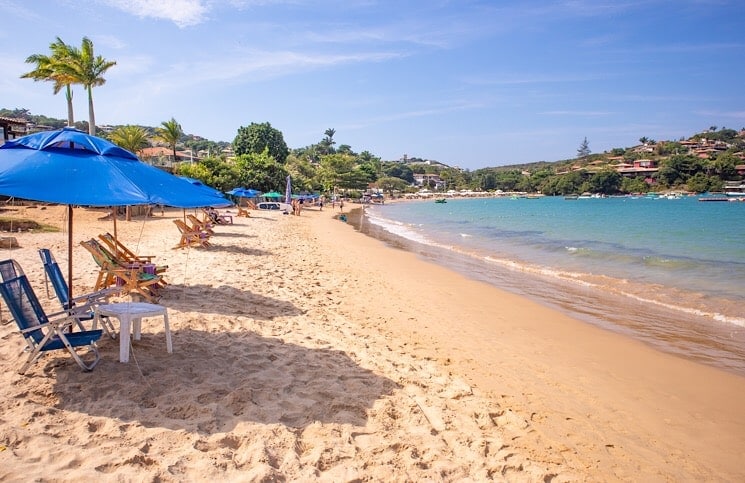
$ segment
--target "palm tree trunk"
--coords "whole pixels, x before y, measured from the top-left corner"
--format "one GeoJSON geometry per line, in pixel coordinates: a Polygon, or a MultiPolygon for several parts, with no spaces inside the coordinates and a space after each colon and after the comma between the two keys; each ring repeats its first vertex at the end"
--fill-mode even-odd
{"type": "Polygon", "coordinates": [[[88,96],[89,118],[89,135],[95,136],[96,131],[94,110],[93,103],[92,90],[92,86],[87,86],[88,96]]]}
{"type": "Polygon", "coordinates": [[[71,85],[67,83],[66,88],[67,109],[68,111],[68,126],[70,127],[74,126],[73,103],[72,104],[73,95],[71,85]]]}

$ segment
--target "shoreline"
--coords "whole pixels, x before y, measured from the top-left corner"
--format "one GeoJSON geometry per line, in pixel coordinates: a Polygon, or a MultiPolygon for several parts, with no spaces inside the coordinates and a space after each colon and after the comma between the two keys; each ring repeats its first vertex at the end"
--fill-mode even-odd
{"type": "MultiPolygon", "coordinates": [[[[745,378],[655,351],[645,345],[583,323],[540,305],[392,248],[333,218],[335,212],[307,209],[299,217],[255,211],[231,225],[219,226],[210,250],[172,250],[178,234],[171,220],[182,215],[178,209],[149,220],[118,223],[119,237],[141,254],[154,254],[169,267],[162,305],[168,307],[175,353],[165,354],[162,325],[143,323],[143,339],[134,344],[131,363],[118,363],[118,342],[101,340],[102,361],[92,373],[82,373],[69,357],[46,355],[24,376],[16,375],[22,344],[12,323],[0,326],[1,402],[7,409],[0,424],[0,478],[11,482],[49,476],[68,481],[89,475],[111,481],[120,477],[177,481],[213,478],[318,480],[400,479],[572,481],[583,480],[742,480],[741,454],[745,451],[745,378]]],[[[35,247],[47,246],[63,264],[66,233],[18,233],[20,247],[3,253],[19,260],[45,306],[56,306],[43,295],[43,274],[35,247]]],[[[78,241],[112,229],[111,221],[99,220],[101,213],[75,209],[74,239],[78,241]]],[[[74,284],[78,293],[90,287],[98,271],[88,255],[76,247],[74,284]]]]}
{"type": "MultiPolygon", "coordinates": [[[[641,341],[659,350],[745,376],[745,335],[739,323],[743,318],[729,320],[709,311],[700,303],[704,295],[684,292],[677,288],[660,292],[660,286],[633,283],[633,291],[626,280],[580,273],[582,269],[567,269],[522,262],[509,256],[493,257],[488,251],[481,252],[444,241],[434,241],[425,235],[423,239],[398,232],[399,226],[377,212],[369,219],[365,210],[365,217],[349,217],[357,230],[368,236],[384,241],[388,246],[409,251],[427,261],[441,265],[472,279],[486,282],[500,289],[529,299],[589,324],[641,341]],[[655,297],[646,296],[647,290],[656,290],[655,297]],[[672,305],[686,295],[685,303],[672,305]]],[[[707,307],[711,308],[718,300],[708,296],[707,307]]],[[[733,308],[736,300],[727,300],[733,308]]]]}
{"type": "MultiPolygon", "coordinates": [[[[382,263],[397,291],[414,293],[420,300],[415,306],[436,321],[427,324],[426,341],[436,345],[445,361],[453,361],[452,353],[461,354],[461,372],[476,386],[500,399],[517,402],[527,418],[545,435],[557,438],[556,445],[576,449],[577,455],[588,450],[598,459],[595,467],[586,459],[591,475],[615,476],[624,479],[639,479],[639,474],[620,475],[614,467],[622,459],[634,460],[639,469],[646,466],[638,459],[644,454],[654,460],[653,453],[665,447],[669,454],[647,468],[655,467],[668,478],[691,479],[693,461],[670,463],[680,454],[719,468],[725,468],[739,479],[745,472],[737,468],[739,456],[745,449],[745,415],[737,408],[745,402],[745,379],[740,375],[659,351],[629,337],[590,325],[553,309],[421,259],[417,254],[388,246],[385,242],[354,231],[367,242],[356,239],[349,245],[369,263],[382,263]],[[380,246],[386,254],[373,259],[374,246],[380,246]],[[406,277],[411,271],[420,273],[415,282],[406,277]],[[453,310],[442,307],[455,297],[453,310]],[[417,287],[405,289],[408,282],[417,287]]],[[[416,340],[422,338],[422,332],[403,324],[395,324],[397,330],[416,340]]]]}

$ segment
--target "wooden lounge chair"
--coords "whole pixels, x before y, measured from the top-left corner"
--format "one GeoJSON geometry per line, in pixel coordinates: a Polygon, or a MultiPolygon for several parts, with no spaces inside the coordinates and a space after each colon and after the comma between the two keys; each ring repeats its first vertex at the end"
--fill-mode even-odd
{"type": "Polygon", "coordinates": [[[113,286],[121,287],[122,292],[141,297],[148,302],[157,302],[160,298],[160,290],[165,284],[161,276],[143,271],[142,267],[125,266],[112,257],[102,245],[95,239],[81,242],[81,245],[89,251],[100,270],[94,290],[98,290],[113,286]]]}
{"type": "Polygon", "coordinates": [[[181,220],[173,220],[173,221],[179,229],[181,236],[179,243],[173,248],[201,247],[206,248],[211,246],[209,239],[209,234],[200,230],[191,228],[181,220]]]}
{"type": "Polygon", "coordinates": [[[241,206],[236,207],[238,208],[237,216],[242,217],[240,216],[246,217],[250,217],[250,215],[249,211],[245,208],[241,206]]]}
{"type": "Polygon", "coordinates": [[[155,256],[149,255],[137,255],[120,241],[109,233],[99,235],[99,239],[105,244],[107,248],[117,259],[126,264],[139,264],[145,271],[149,271],[156,274],[161,274],[167,270],[168,265],[158,265],[153,262],[155,256]]]}
{"type": "Polygon", "coordinates": [[[163,287],[167,285],[167,283],[162,274],[157,273],[157,267],[153,264],[149,264],[136,261],[130,261],[125,257],[121,255],[117,255],[106,246],[94,239],[93,240],[97,245],[98,249],[114,266],[125,269],[133,269],[153,275],[157,275],[160,277],[159,281],[159,285],[163,287]]]}
{"type": "Polygon", "coordinates": [[[203,209],[204,217],[205,221],[209,220],[211,222],[217,224],[233,224],[233,216],[219,213],[217,210],[211,209],[203,209]]]}
{"type": "Polygon", "coordinates": [[[191,214],[187,214],[186,217],[191,223],[191,228],[194,230],[204,232],[210,235],[210,236],[214,234],[213,225],[209,220],[202,220],[191,214]]]}
{"type": "Polygon", "coordinates": [[[18,372],[23,375],[37,359],[46,352],[57,350],[67,350],[79,366],[86,371],[92,370],[100,359],[96,343],[102,335],[103,330],[83,330],[78,319],[65,311],[53,314],[46,314],[23,272],[14,260],[0,262],[6,268],[1,270],[0,293],[27,343],[29,356],[18,372]],[[87,363],[75,350],[79,348],[86,348],[93,356],[93,361],[87,363]],[[81,330],[70,332],[72,325],[77,325],[81,330]],[[12,276],[11,266],[16,273],[12,276]]]}

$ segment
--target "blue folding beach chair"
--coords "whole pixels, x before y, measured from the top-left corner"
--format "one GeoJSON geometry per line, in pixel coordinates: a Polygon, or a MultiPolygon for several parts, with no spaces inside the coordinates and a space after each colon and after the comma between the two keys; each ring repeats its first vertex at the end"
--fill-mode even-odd
{"type": "MultiPolygon", "coordinates": [[[[119,292],[119,288],[109,288],[83,295],[75,297],[70,302],[69,297],[68,286],[65,280],[62,272],[54,257],[49,249],[43,248],[38,250],[45,270],[45,283],[51,282],[54,292],[62,307],[68,314],[76,316],[80,321],[90,321],[94,319],[95,315],[94,311],[96,306],[108,302],[109,297],[119,292]]],[[[102,316],[99,318],[103,329],[110,337],[115,338],[115,330],[111,322],[108,317],[102,316]]],[[[50,294],[47,287],[47,295],[50,294]]]]}
{"type": "Polygon", "coordinates": [[[21,268],[14,260],[0,261],[0,293],[26,341],[28,346],[29,355],[27,360],[18,372],[23,375],[33,363],[45,352],[56,350],[67,350],[82,369],[86,371],[92,370],[101,358],[95,343],[102,336],[103,330],[83,330],[78,318],[65,312],[56,313],[47,316],[21,268]],[[75,350],[79,348],[87,348],[93,355],[93,362],[86,363],[75,350]],[[73,325],[77,326],[80,330],[69,332],[73,325]]]}

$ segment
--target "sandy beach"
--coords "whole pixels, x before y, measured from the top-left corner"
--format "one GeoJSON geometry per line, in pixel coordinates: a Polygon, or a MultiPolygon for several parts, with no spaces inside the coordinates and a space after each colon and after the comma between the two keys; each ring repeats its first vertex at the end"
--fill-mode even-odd
{"type": "MultiPolygon", "coordinates": [[[[19,375],[25,344],[4,306],[0,328],[0,481],[70,481],[91,478],[107,481],[545,481],[745,481],[745,378],[653,350],[641,343],[595,328],[531,301],[472,280],[357,232],[328,209],[303,211],[300,217],[253,211],[250,218],[234,218],[235,224],[216,226],[211,249],[172,249],[180,237],[172,220],[183,217],[182,209],[117,223],[118,239],[142,255],[157,255],[157,263],[169,265],[161,304],[168,309],[175,351],[167,354],[162,320],[145,319],[141,341],[133,341],[130,362],[119,363],[119,341],[104,337],[98,345],[103,358],[94,371],[85,374],[63,350],[43,357],[24,375],[19,375]]],[[[68,262],[64,207],[7,207],[2,216],[36,219],[61,228],[61,232],[13,233],[21,248],[3,249],[2,257],[18,260],[49,313],[59,311],[58,301],[47,298],[38,248],[50,248],[62,267],[68,262]]],[[[73,285],[77,294],[92,290],[99,269],[78,242],[114,230],[104,210],[74,209],[73,285]]]]}

